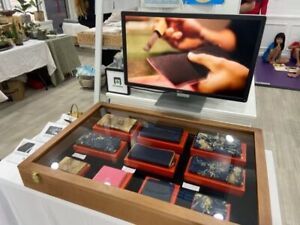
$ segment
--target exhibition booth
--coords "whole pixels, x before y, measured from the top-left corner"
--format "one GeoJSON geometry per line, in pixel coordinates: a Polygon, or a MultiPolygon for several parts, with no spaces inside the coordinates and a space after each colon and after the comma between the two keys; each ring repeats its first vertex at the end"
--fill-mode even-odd
{"type": "MultiPolygon", "coordinates": [[[[278,197],[277,182],[272,152],[265,148],[262,130],[253,126],[257,117],[254,73],[257,60],[261,50],[267,17],[260,15],[238,15],[242,1],[236,0],[229,1],[216,0],[203,5],[196,1],[143,1],[139,2],[138,10],[121,11],[122,57],[115,57],[114,62],[105,69],[106,87],[103,89],[101,69],[103,58],[103,1],[96,1],[95,56],[95,71],[94,106],[84,113],[63,114],[55,123],[48,123],[41,132],[29,140],[24,138],[13,152],[0,162],[0,223],[12,225],[67,224],[149,224],[254,225],[281,225],[281,216],[278,197]]],[[[44,63],[50,69],[53,61],[44,63]]]]}

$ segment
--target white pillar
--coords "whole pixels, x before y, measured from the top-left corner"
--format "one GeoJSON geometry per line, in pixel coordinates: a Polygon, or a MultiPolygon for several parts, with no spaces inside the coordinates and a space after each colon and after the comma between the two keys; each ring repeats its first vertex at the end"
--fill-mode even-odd
{"type": "Polygon", "coordinates": [[[95,77],[94,96],[94,103],[96,103],[100,101],[101,93],[101,75],[102,55],[102,36],[103,16],[103,0],[99,0],[95,1],[96,5],[95,4],[96,18],[96,25],[95,44],[95,77]]]}

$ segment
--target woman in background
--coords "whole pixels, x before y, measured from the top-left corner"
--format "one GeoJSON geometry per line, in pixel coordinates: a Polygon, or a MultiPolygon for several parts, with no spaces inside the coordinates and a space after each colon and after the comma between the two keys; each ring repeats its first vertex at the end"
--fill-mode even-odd
{"type": "MultiPolygon", "coordinates": [[[[82,25],[92,28],[96,26],[95,4],[95,0],[75,0],[76,13],[77,13],[78,18],[78,22],[82,25]]],[[[102,53],[102,64],[106,66],[113,62],[114,55],[119,51],[113,50],[103,50],[102,53]]],[[[103,14],[103,22],[111,16],[111,13],[105,13],[107,14],[103,14]]]]}
{"type": "Polygon", "coordinates": [[[88,27],[91,28],[95,27],[96,20],[95,11],[95,0],[75,0],[76,13],[77,13],[78,18],[78,22],[83,25],[88,27]]]}
{"type": "Polygon", "coordinates": [[[285,34],[283,33],[279,33],[275,36],[274,41],[274,42],[269,45],[267,49],[264,53],[262,57],[263,61],[267,63],[273,64],[275,63],[284,64],[288,62],[289,61],[286,57],[282,57],[281,55],[283,50],[285,46],[285,34]]]}

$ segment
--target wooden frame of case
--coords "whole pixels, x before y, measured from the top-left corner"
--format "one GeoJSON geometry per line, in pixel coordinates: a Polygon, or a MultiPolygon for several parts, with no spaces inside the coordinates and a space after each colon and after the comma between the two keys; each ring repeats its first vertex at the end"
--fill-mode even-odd
{"type": "MultiPolygon", "coordinates": [[[[272,225],[267,171],[262,133],[260,129],[227,124],[205,120],[193,120],[151,111],[104,103],[98,103],[55,137],[48,142],[37,151],[18,166],[24,184],[28,187],[48,194],[83,206],[130,222],[136,224],[142,224],[189,225],[193,224],[202,225],[234,225],[235,223],[224,221],[220,221],[213,218],[176,205],[173,205],[145,196],[129,191],[108,186],[100,183],[94,182],[86,178],[70,174],[57,170],[52,170],[48,167],[40,164],[36,162],[67,136],[87,120],[102,107],[112,110],[117,110],[129,113],[138,113],[143,117],[149,117],[161,121],[172,121],[175,125],[185,127],[189,124],[193,124],[212,127],[220,129],[229,129],[233,131],[254,135],[255,153],[257,180],[258,217],[259,225],[272,225]]],[[[192,131],[190,127],[186,130],[192,131]]]]}

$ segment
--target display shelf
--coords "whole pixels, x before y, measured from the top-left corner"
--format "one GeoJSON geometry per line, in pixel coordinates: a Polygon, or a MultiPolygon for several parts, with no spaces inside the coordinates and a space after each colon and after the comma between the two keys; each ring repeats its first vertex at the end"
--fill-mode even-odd
{"type": "MultiPolygon", "coordinates": [[[[180,116],[119,105],[103,103],[97,104],[23,162],[18,167],[25,186],[92,209],[121,219],[136,224],[170,224],[174,225],[189,224],[208,224],[225,225],[233,224],[250,225],[254,224],[265,225],[271,224],[270,206],[265,157],[261,130],[254,128],[240,126],[180,116]],[[147,122],[157,124],[163,124],[167,126],[179,127],[188,132],[188,137],[182,153],[178,161],[173,177],[166,177],[152,169],[146,171],[137,167],[124,191],[91,180],[103,166],[109,166],[118,169],[123,169],[130,147],[127,145],[115,161],[88,155],[82,160],[92,166],[84,177],[67,173],[51,167],[52,163],[59,162],[66,156],[72,157],[74,153],[73,145],[85,133],[90,132],[99,119],[107,113],[137,119],[140,124],[147,122]],[[184,174],[191,154],[190,150],[195,136],[199,132],[215,132],[233,135],[247,145],[247,161],[244,168],[246,173],[245,192],[242,196],[237,196],[227,192],[219,191],[205,185],[201,185],[199,193],[223,200],[231,204],[230,221],[220,221],[212,217],[190,209],[192,200],[182,195],[178,195],[174,205],[163,201],[138,194],[144,180],[149,176],[179,185],[179,193],[187,189],[182,187],[184,180],[184,174]]],[[[133,145],[137,140],[130,140],[133,145]]]]}

